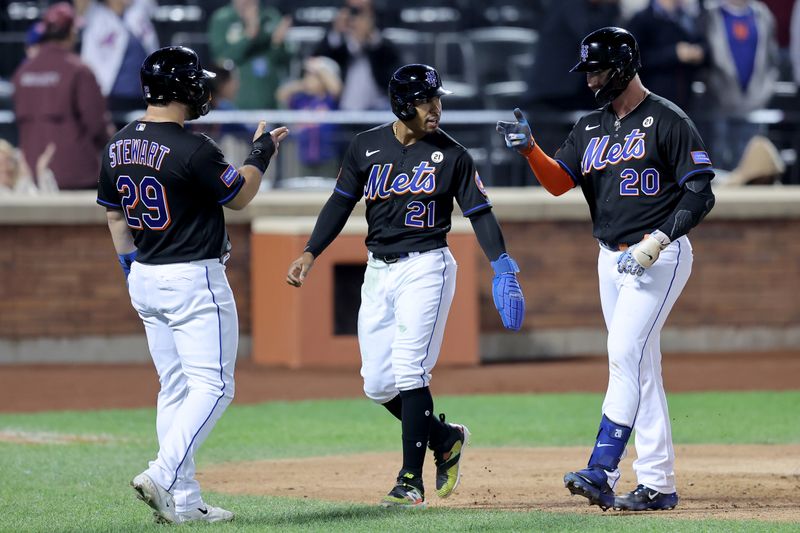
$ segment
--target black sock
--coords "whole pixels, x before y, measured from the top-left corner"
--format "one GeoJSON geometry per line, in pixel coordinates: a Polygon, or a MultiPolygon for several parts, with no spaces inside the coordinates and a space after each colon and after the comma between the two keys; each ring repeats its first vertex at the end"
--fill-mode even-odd
{"type": "Polygon", "coordinates": [[[403,471],[408,471],[418,476],[422,476],[422,470],[431,428],[433,405],[433,401],[428,386],[422,388],[400,392],[400,397],[402,401],[402,432],[403,454],[403,471]]]}
{"type": "Polygon", "coordinates": [[[449,425],[443,422],[437,417],[433,415],[432,420],[430,434],[430,448],[435,451],[448,441],[451,434],[449,425]]]}
{"type": "Polygon", "coordinates": [[[399,394],[387,402],[382,404],[389,412],[399,420],[402,420],[402,400],[399,394]]]}

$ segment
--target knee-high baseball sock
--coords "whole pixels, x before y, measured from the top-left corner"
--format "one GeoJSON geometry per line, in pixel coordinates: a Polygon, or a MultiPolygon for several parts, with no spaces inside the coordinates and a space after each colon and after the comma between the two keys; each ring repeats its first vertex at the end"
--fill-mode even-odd
{"type": "Polygon", "coordinates": [[[428,386],[399,393],[402,400],[402,432],[403,454],[403,471],[411,472],[417,476],[421,476],[431,428],[433,401],[428,386]]]}
{"type": "MultiPolygon", "coordinates": [[[[429,447],[434,450],[438,449],[442,445],[448,443],[452,433],[450,427],[436,416],[432,416],[429,443],[429,447]]],[[[402,400],[399,394],[387,402],[382,404],[389,412],[399,420],[402,420],[402,400]]]]}
{"type": "Polygon", "coordinates": [[[382,404],[389,412],[399,420],[402,420],[402,400],[399,394],[387,402],[382,404]]]}

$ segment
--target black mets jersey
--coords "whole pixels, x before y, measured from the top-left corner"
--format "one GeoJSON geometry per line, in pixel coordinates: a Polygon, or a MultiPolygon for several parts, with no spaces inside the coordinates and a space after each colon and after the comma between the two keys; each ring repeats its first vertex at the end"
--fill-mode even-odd
{"type": "Polygon", "coordinates": [[[450,229],[454,197],[466,217],[492,208],[471,156],[464,147],[439,129],[406,147],[397,140],[390,123],[358,134],[351,143],[343,161],[334,192],[356,201],[365,197],[368,228],[366,243],[369,250],[378,255],[425,251],[446,246],[446,234],[450,229]]]}
{"type": "Polygon", "coordinates": [[[235,197],[245,182],[235,167],[226,162],[218,146],[207,136],[187,131],[179,124],[172,122],[144,122],[136,121],[127,125],[112,138],[105,151],[98,183],[98,203],[109,208],[121,210],[132,232],[138,252],[137,261],[152,264],[165,264],[220,257],[228,244],[222,206],[235,197]]]}
{"type": "Polygon", "coordinates": [[[619,121],[610,104],[583,117],[576,123],[568,138],[557,152],[555,158],[581,188],[590,208],[594,237],[609,244],[634,244],[664,223],[675,208],[683,193],[683,186],[688,179],[701,173],[713,174],[711,162],[695,126],[682,110],[667,100],[651,93],[638,106],[619,121]]]}

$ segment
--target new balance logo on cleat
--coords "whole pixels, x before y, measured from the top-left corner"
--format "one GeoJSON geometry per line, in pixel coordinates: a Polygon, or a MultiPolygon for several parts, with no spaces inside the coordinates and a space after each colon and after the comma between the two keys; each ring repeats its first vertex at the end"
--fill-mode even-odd
{"type": "Polygon", "coordinates": [[[415,475],[409,472],[401,472],[394,487],[381,501],[381,506],[385,508],[409,508],[420,509],[425,508],[424,490],[422,479],[415,475]]]}

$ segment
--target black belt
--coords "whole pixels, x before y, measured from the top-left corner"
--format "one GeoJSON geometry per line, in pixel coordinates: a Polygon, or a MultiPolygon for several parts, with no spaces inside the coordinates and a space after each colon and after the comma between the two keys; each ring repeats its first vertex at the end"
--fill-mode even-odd
{"type": "Polygon", "coordinates": [[[388,254],[381,256],[373,254],[373,258],[379,260],[388,264],[396,263],[399,259],[407,258],[410,254],[406,252],[399,252],[401,253],[388,254]]]}
{"type": "Polygon", "coordinates": [[[611,251],[626,251],[629,247],[629,245],[625,243],[609,243],[599,239],[599,244],[603,247],[611,251]]]}

